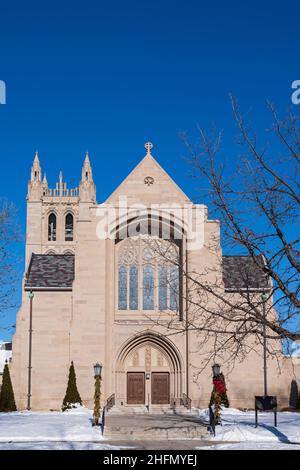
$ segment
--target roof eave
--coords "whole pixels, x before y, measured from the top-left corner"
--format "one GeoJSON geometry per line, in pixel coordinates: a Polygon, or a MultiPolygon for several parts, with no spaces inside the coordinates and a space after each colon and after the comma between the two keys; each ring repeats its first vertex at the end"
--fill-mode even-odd
{"type": "Polygon", "coordinates": [[[233,287],[229,288],[225,288],[225,292],[268,292],[272,289],[270,287],[256,288],[236,288],[233,287]]]}
{"type": "Polygon", "coordinates": [[[69,286],[53,287],[32,286],[31,286],[25,286],[24,289],[26,291],[72,291],[73,289],[73,288],[69,286]]]}

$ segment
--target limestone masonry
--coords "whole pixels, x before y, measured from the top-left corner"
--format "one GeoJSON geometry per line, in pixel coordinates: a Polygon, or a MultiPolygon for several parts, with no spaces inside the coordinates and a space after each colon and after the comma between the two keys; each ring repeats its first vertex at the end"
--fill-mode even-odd
{"type": "MultiPolygon", "coordinates": [[[[32,167],[27,197],[26,267],[23,282],[22,305],[17,316],[16,332],[13,339],[13,353],[10,367],[18,409],[26,409],[28,389],[29,314],[30,310],[29,291],[33,291],[32,382],[31,405],[34,410],[57,410],[61,407],[66,388],[70,363],[74,361],[78,388],[84,404],[92,409],[94,388],[93,366],[97,361],[103,364],[101,393],[102,405],[111,397],[117,407],[170,406],[182,406],[190,397],[194,406],[207,407],[212,389],[211,362],[204,367],[199,349],[199,333],[184,329],[189,313],[186,293],[189,288],[176,261],[184,262],[188,273],[214,267],[221,284],[230,296],[238,295],[239,289],[248,287],[259,292],[268,288],[269,284],[258,263],[254,265],[246,257],[222,256],[219,221],[208,219],[207,207],[193,203],[160,166],[152,155],[152,143],[146,145],[147,154],[107,200],[98,205],[89,154],[85,155],[79,188],[68,189],[61,173],[55,189],[49,188],[36,153],[32,167]],[[172,257],[158,262],[150,237],[172,257]],[[187,221],[183,220],[181,208],[190,213],[194,229],[190,241],[187,236],[187,221]],[[249,270],[248,283],[246,287],[239,272],[249,270]],[[138,217],[133,215],[139,204],[145,209],[138,217]],[[158,233],[153,237],[149,228],[152,223],[158,233]],[[218,245],[214,252],[210,249],[212,242],[218,240],[218,245]],[[168,212],[169,207],[175,209],[171,218],[168,212]],[[161,207],[153,214],[153,205],[161,207]]],[[[223,357],[214,358],[220,363],[227,380],[228,394],[232,407],[253,407],[254,395],[263,395],[262,352],[253,351],[241,362],[237,361],[233,369],[223,357]]],[[[277,395],[280,407],[287,406],[291,380],[300,378],[300,367],[282,354],[279,369],[276,360],[269,358],[269,394],[277,395]]]]}

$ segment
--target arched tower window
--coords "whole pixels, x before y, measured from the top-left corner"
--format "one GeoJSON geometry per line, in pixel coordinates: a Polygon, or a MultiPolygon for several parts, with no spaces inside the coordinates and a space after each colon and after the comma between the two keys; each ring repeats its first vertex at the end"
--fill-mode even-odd
{"type": "Polygon", "coordinates": [[[118,284],[118,298],[117,302],[119,310],[132,310],[157,311],[168,310],[179,312],[179,290],[180,286],[178,265],[179,261],[179,246],[172,241],[156,238],[152,238],[146,235],[140,235],[123,240],[117,244],[118,284]]]}
{"type": "Polygon", "coordinates": [[[70,213],[68,213],[65,218],[65,241],[73,241],[74,223],[73,215],[70,213]]]}
{"type": "Polygon", "coordinates": [[[53,213],[52,212],[49,216],[48,221],[48,241],[56,241],[56,215],[53,213]]]}

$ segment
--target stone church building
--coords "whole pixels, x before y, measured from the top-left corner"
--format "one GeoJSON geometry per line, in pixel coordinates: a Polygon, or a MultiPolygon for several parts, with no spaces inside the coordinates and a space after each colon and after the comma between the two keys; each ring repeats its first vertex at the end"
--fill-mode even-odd
{"type": "MultiPolygon", "coordinates": [[[[221,246],[212,254],[209,249],[211,239],[220,240],[220,228],[218,220],[209,220],[207,207],[193,203],[162,168],[152,155],[152,144],[147,143],[145,156],[106,201],[98,203],[89,155],[85,155],[79,187],[69,190],[61,174],[55,188],[49,188],[36,153],[32,167],[27,196],[26,265],[23,281],[22,304],[17,316],[16,331],[13,340],[13,357],[10,367],[18,409],[26,409],[28,389],[30,292],[34,295],[32,300],[31,383],[31,407],[35,410],[57,410],[61,408],[67,384],[70,362],[74,362],[79,393],[85,405],[92,408],[94,388],[93,366],[97,361],[103,365],[101,392],[102,406],[110,397],[117,407],[156,407],[181,406],[191,399],[193,406],[207,407],[212,387],[211,362],[199,373],[202,366],[198,334],[185,328],[189,313],[185,294],[188,288],[176,259],[184,260],[187,271],[201,270],[216,264],[216,258],[222,258],[221,246]],[[152,224],[156,230],[155,240],[166,248],[172,259],[159,263],[148,241],[152,234],[148,227],[152,224]],[[191,222],[195,227],[192,241],[187,239],[186,223],[179,214],[182,207],[189,213],[191,222]],[[180,211],[170,217],[167,213],[170,206],[180,211]]],[[[230,404],[234,407],[253,407],[253,396],[263,394],[263,355],[252,352],[243,362],[237,362],[232,371],[222,357],[214,358],[219,362],[226,377],[230,404]]],[[[291,381],[300,370],[294,368],[291,360],[282,355],[280,372],[272,359],[269,364],[269,394],[277,395],[281,406],[287,406],[291,381]]],[[[237,256],[223,257],[222,269],[219,273],[220,284],[233,295],[238,295],[240,287],[237,268],[252,269],[250,259],[237,256]]],[[[247,287],[260,292],[268,288],[268,280],[254,267],[247,287]]]]}

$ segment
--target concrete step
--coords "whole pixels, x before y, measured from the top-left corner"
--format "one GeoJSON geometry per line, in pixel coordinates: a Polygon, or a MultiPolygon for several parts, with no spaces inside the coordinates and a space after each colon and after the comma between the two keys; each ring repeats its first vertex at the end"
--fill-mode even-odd
{"type": "Polygon", "coordinates": [[[165,415],[163,414],[173,415],[174,413],[181,414],[189,414],[189,410],[183,406],[179,406],[174,409],[169,406],[171,405],[149,405],[149,409],[145,406],[115,406],[108,411],[107,414],[112,415],[165,415]]]}
{"type": "Polygon", "coordinates": [[[104,437],[117,440],[145,440],[149,439],[153,440],[166,439],[178,440],[179,439],[206,439],[208,435],[207,427],[201,423],[197,416],[185,416],[176,414],[174,415],[113,415],[107,416],[104,432],[104,437]]]}

